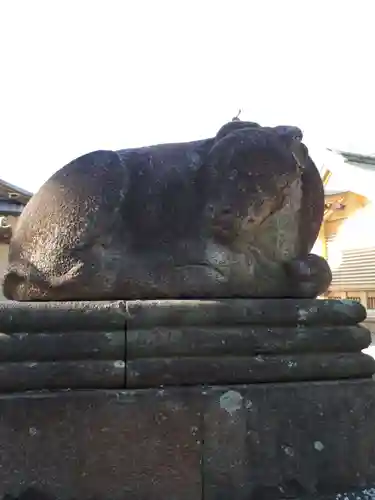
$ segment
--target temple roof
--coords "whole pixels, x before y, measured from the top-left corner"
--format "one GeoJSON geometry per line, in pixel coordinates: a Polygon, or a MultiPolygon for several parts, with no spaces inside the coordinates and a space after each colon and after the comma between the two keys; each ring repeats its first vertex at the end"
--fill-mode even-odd
{"type": "Polygon", "coordinates": [[[329,170],[331,174],[325,187],[325,194],[332,195],[347,191],[351,191],[370,198],[375,198],[375,156],[355,153],[338,150],[327,149],[329,156],[324,164],[325,170],[329,170]]]}
{"type": "Polygon", "coordinates": [[[0,215],[16,215],[20,214],[23,208],[27,203],[33,194],[19,187],[13,185],[1,179],[0,180],[0,215]]]}

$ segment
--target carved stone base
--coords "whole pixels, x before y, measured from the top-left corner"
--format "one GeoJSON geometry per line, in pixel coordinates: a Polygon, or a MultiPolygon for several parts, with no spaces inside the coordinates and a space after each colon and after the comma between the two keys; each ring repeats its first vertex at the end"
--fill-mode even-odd
{"type": "Polygon", "coordinates": [[[30,486],[59,499],[139,500],[149,498],[153,500],[281,499],[325,495],[375,484],[375,385],[373,381],[355,381],[266,384],[221,387],[111,391],[43,393],[1,397],[0,402],[0,493],[17,496],[30,486]]]}
{"type": "Polygon", "coordinates": [[[375,383],[372,379],[375,361],[360,351],[370,344],[370,332],[358,325],[366,315],[361,305],[349,301],[225,300],[219,301],[169,301],[94,303],[0,304],[0,384],[0,495],[17,498],[26,491],[25,500],[60,499],[151,500],[260,500],[294,498],[338,498],[337,493],[351,492],[362,500],[375,482],[375,383]]]}

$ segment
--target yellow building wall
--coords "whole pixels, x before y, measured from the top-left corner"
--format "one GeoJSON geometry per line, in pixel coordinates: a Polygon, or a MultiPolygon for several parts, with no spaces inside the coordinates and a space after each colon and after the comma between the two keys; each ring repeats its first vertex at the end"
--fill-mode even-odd
{"type": "MultiPolygon", "coordinates": [[[[375,231],[373,230],[375,219],[375,205],[372,201],[354,193],[348,193],[345,198],[344,202],[345,206],[345,210],[338,210],[331,214],[328,219],[324,223],[323,227],[326,240],[336,234],[334,241],[327,245],[327,253],[326,257],[333,273],[340,268],[343,257],[343,252],[351,250],[375,249],[375,231]]],[[[374,305],[375,290],[369,289],[369,286],[364,283],[361,287],[356,285],[351,286],[340,280],[336,284],[330,288],[331,292],[330,297],[352,298],[359,301],[368,308],[373,309],[374,305]]],[[[371,276],[367,272],[366,275],[371,276]]]]}
{"type": "MultiPolygon", "coordinates": [[[[0,243],[0,301],[2,300],[6,300],[3,294],[2,285],[3,281],[3,277],[8,263],[8,259],[9,245],[5,243],[0,243]]],[[[7,223],[12,224],[10,225],[14,228],[16,226],[18,218],[13,216],[7,216],[7,223]]]]}
{"type": "MultiPolygon", "coordinates": [[[[373,204],[367,199],[355,193],[347,193],[343,199],[344,209],[336,210],[324,221],[322,229],[326,240],[330,238],[333,234],[339,234],[345,229],[345,242],[343,239],[341,243],[345,246],[351,244],[351,236],[346,228],[347,226],[353,234],[354,228],[359,229],[360,236],[363,237],[363,221],[373,217],[373,204]]],[[[329,202],[329,197],[325,200],[329,202]]]]}
{"type": "Polygon", "coordinates": [[[365,206],[361,206],[353,200],[351,206],[346,209],[345,213],[337,213],[324,224],[324,230],[326,239],[336,233],[336,243],[340,249],[356,249],[375,246],[375,233],[374,229],[375,217],[375,204],[369,201],[365,206]]]}
{"type": "Polygon", "coordinates": [[[8,260],[8,255],[9,245],[7,244],[1,244],[0,242],[0,300],[5,300],[5,299],[2,292],[2,286],[3,276],[7,266],[8,260]]]}

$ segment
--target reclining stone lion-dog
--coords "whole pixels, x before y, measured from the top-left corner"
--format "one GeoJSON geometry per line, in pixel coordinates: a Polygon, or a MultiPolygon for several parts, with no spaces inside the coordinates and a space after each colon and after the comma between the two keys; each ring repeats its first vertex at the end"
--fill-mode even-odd
{"type": "Polygon", "coordinates": [[[258,124],[236,120],[225,124],[214,138],[178,144],[166,144],[134,149],[92,152],[73,161],[54,174],[32,198],[22,213],[10,244],[9,263],[3,285],[5,297],[18,301],[180,298],[281,297],[315,297],[325,291],[330,284],[331,272],[325,260],[309,253],[317,237],[324,213],[324,192],[319,173],[302,142],[302,132],[296,127],[263,127],[258,124]]]}

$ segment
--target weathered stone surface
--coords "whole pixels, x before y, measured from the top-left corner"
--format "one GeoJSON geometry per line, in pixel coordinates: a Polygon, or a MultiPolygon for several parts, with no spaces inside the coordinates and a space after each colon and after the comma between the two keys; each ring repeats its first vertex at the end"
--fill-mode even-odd
{"type": "Polygon", "coordinates": [[[149,147],[116,151],[96,151],[76,159],[54,174],[32,198],[22,213],[10,244],[9,267],[4,279],[4,295],[11,300],[79,300],[153,298],[250,297],[315,297],[326,290],[331,280],[331,273],[326,260],[310,253],[319,231],[324,211],[324,191],[319,173],[302,142],[302,131],[295,127],[262,127],[255,123],[235,121],[222,127],[215,137],[187,143],[158,145],[149,147]]]}
{"type": "MultiPolygon", "coordinates": [[[[326,495],[309,495],[301,497],[298,497],[298,500],[375,500],[375,487],[369,486],[370,487],[348,491],[339,491],[326,495]]],[[[2,500],[56,500],[54,496],[42,492],[37,488],[32,487],[27,489],[18,496],[9,495],[5,495],[2,500]]],[[[277,488],[266,488],[257,498],[260,500],[279,500],[281,491],[277,488]]],[[[76,498],[67,500],[77,500],[76,498]]]]}
{"type": "Polygon", "coordinates": [[[49,495],[51,499],[104,500],[138,500],[142,499],[163,500],[199,500],[202,496],[201,462],[202,458],[202,419],[199,397],[177,391],[170,393],[159,391],[92,391],[88,392],[67,392],[51,394],[36,394],[0,397],[0,496],[7,494],[17,496],[28,488],[49,495]]]}
{"type": "Polygon", "coordinates": [[[336,353],[305,354],[290,354],[246,356],[226,356],[151,358],[142,358],[124,361],[120,359],[116,361],[111,360],[83,359],[59,361],[25,361],[0,363],[0,391],[12,391],[17,392],[26,390],[49,389],[120,388],[144,388],[168,386],[179,386],[213,384],[211,385],[287,381],[324,380],[371,377],[375,372],[375,359],[363,353],[336,353]]]}
{"type": "Polygon", "coordinates": [[[125,331],[106,331],[71,331],[71,332],[35,333],[14,333],[8,334],[0,333],[0,362],[36,361],[93,360],[125,360],[125,331]]]}
{"type": "Polygon", "coordinates": [[[0,331],[5,333],[33,331],[38,333],[49,331],[65,332],[73,330],[94,330],[92,331],[124,329],[126,316],[126,303],[122,301],[73,301],[71,302],[33,302],[35,303],[0,302],[0,331]]]}
{"type": "Polygon", "coordinates": [[[254,500],[292,498],[302,499],[305,495],[317,498],[324,495],[375,484],[375,452],[373,426],[373,417],[375,409],[374,381],[337,381],[293,384],[265,384],[246,387],[229,387],[225,389],[207,389],[204,417],[204,500],[228,499],[235,500],[249,499],[254,500]]]}
{"type": "Polygon", "coordinates": [[[368,377],[375,371],[373,359],[359,353],[370,344],[370,332],[357,324],[366,314],[361,304],[351,301],[272,299],[193,300],[191,301],[139,301],[2,304],[0,308],[0,325],[4,333],[0,334],[0,364],[0,391],[35,389],[70,388],[153,387],[164,385],[179,385],[268,382],[273,381],[368,377]],[[107,329],[112,327],[119,330],[111,332],[107,329]],[[29,327],[26,334],[24,328],[28,323],[29,327]]]}
{"type": "Polygon", "coordinates": [[[149,329],[128,329],[126,335],[126,356],[128,360],[136,358],[186,356],[209,356],[230,355],[245,356],[260,354],[319,352],[355,352],[367,348],[371,342],[371,335],[369,330],[361,326],[307,326],[283,327],[259,325],[254,326],[248,325],[202,327],[198,326],[164,327],[155,325],[149,329]]]}
{"type": "Polygon", "coordinates": [[[346,378],[362,378],[371,377],[375,372],[375,361],[372,357],[362,353],[355,353],[341,354],[337,353],[327,354],[318,354],[286,355],[259,355],[255,357],[244,356],[240,357],[227,356],[213,357],[148,358],[126,361],[126,383],[128,388],[143,388],[165,386],[171,386],[237,384],[263,382],[274,382],[320,380],[332,380],[346,378]]]}
{"type": "Polygon", "coordinates": [[[150,301],[12,304],[0,306],[0,362],[0,408],[0,497],[29,491],[29,500],[142,500],[228,500],[333,499],[336,493],[375,484],[375,437],[372,431],[375,417],[375,384],[371,378],[375,370],[375,360],[359,352],[370,343],[369,332],[357,324],[366,316],[363,307],[352,301],[258,299],[254,300],[150,301]],[[73,389],[114,388],[110,390],[66,390],[73,389]],[[43,392],[17,393],[13,392],[37,389],[43,392]],[[156,388],[173,384],[181,387],[156,388]],[[64,389],[53,393],[45,389],[64,389]]]}
{"type": "Polygon", "coordinates": [[[283,326],[309,325],[342,326],[356,325],[366,319],[366,312],[363,306],[355,301],[345,300],[283,299],[218,299],[214,300],[147,300],[123,301],[39,302],[29,303],[0,302],[0,330],[5,333],[34,331],[39,333],[51,331],[58,332],[76,330],[94,331],[123,329],[146,328],[157,326],[205,326],[209,325],[234,326],[243,324],[252,325],[283,326]]]}
{"type": "Polygon", "coordinates": [[[373,425],[375,414],[375,385],[372,380],[277,384],[135,391],[89,391],[0,396],[0,497],[8,494],[16,497],[29,488],[54,500],[88,499],[111,500],[135,499],[170,500],[264,500],[285,498],[339,500],[335,493],[363,489],[375,482],[375,451],[373,425]]]}
{"type": "Polygon", "coordinates": [[[124,360],[110,361],[86,360],[78,360],[80,361],[16,362],[0,363],[0,392],[13,392],[30,390],[55,389],[88,389],[111,388],[125,388],[125,364],[124,360]]]}
{"type": "Polygon", "coordinates": [[[366,316],[365,308],[356,301],[346,300],[272,299],[219,299],[215,300],[164,300],[126,301],[126,307],[127,315],[126,320],[127,328],[149,328],[155,326],[193,326],[221,325],[229,326],[241,324],[277,326],[316,325],[344,325],[348,326],[357,324],[363,321],[366,316]]]}

